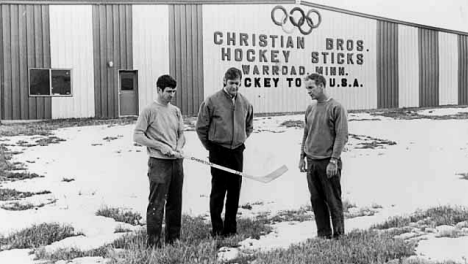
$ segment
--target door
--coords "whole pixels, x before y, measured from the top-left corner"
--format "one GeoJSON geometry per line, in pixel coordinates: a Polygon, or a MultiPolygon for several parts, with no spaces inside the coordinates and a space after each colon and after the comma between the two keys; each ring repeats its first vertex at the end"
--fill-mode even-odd
{"type": "Polygon", "coordinates": [[[120,116],[138,115],[138,84],[137,71],[132,71],[122,70],[119,71],[120,85],[119,98],[120,96],[120,116]]]}

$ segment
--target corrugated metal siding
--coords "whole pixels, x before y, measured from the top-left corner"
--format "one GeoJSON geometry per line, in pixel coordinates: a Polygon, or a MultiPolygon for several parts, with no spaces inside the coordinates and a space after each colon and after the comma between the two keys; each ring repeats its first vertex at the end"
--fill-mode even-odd
{"type": "MultiPolygon", "coordinates": [[[[2,38],[0,41],[0,120],[4,119],[3,111],[4,105],[3,94],[4,86],[4,82],[3,73],[5,68],[4,64],[3,51],[3,19],[0,18],[0,37],[2,38]]],[[[2,9],[2,6],[0,3],[0,13],[3,17],[2,9]]]]}
{"type": "Polygon", "coordinates": [[[420,95],[419,99],[421,107],[434,106],[439,105],[439,51],[438,32],[436,31],[425,29],[419,29],[419,47],[420,79],[420,86],[419,84],[420,95]]]}
{"type": "Polygon", "coordinates": [[[1,10],[2,30],[3,59],[4,63],[2,68],[4,81],[4,85],[2,90],[3,119],[11,120],[28,119],[51,119],[51,97],[29,97],[29,68],[50,68],[50,43],[49,20],[49,9],[47,5],[3,5],[1,10]]]}
{"type": "Polygon", "coordinates": [[[454,105],[458,104],[458,42],[457,35],[449,33],[445,33],[439,32],[439,74],[440,72],[439,81],[439,105],[454,105]]]}
{"type": "Polygon", "coordinates": [[[59,6],[50,6],[51,54],[51,60],[52,68],[67,69],[71,69],[72,97],[52,97],[52,118],[63,118],[94,117],[94,89],[93,84],[94,80],[93,63],[93,47],[92,24],[92,7],[84,5],[76,6],[63,5],[59,6]]]}
{"type": "Polygon", "coordinates": [[[399,25],[398,32],[399,35],[398,40],[398,58],[399,64],[398,68],[399,82],[399,107],[419,107],[419,55],[418,51],[419,47],[418,36],[418,29],[414,27],[399,25]]]}
{"type": "Polygon", "coordinates": [[[93,5],[93,41],[94,75],[95,103],[95,115],[98,117],[118,117],[119,113],[118,100],[118,70],[123,69],[133,69],[132,26],[132,5],[93,5]],[[108,67],[108,61],[113,61],[113,67],[108,67]]]}
{"type": "Polygon", "coordinates": [[[377,93],[377,104],[378,108],[397,108],[399,104],[399,97],[398,64],[399,66],[398,57],[398,25],[390,22],[378,21],[377,34],[377,47],[378,51],[377,60],[377,78],[378,82],[377,93]]]}
{"type": "MultiPolygon", "coordinates": [[[[222,88],[222,79],[227,68],[232,67],[242,68],[242,65],[258,66],[262,72],[262,66],[275,67],[305,67],[305,73],[311,73],[316,71],[317,67],[328,69],[335,67],[344,66],[347,75],[339,76],[325,75],[329,82],[333,80],[338,84],[344,78],[351,82],[356,78],[361,86],[357,87],[332,87],[328,89],[330,95],[338,100],[348,109],[365,109],[376,108],[377,104],[376,61],[376,21],[325,10],[319,10],[322,18],[321,24],[309,35],[304,36],[297,30],[290,34],[283,31],[281,27],[274,24],[271,19],[271,12],[275,5],[203,5],[204,56],[205,96],[222,88]],[[363,56],[365,62],[361,65],[357,65],[354,58],[354,64],[340,65],[330,59],[326,62],[312,63],[311,52],[327,52],[336,54],[341,51],[334,49],[327,51],[325,38],[348,40],[353,40],[356,46],[356,40],[362,40],[364,44],[363,56]],[[250,49],[258,53],[261,49],[270,52],[277,49],[280,54],[284,51],[291,51],[288,61],[283,57],[279,56],[279,62],[262,62],[257,59],[252,63],[245,60],[240,61],[230,60],[221,61],[221,48],[241,49],[245,52],[250,49]],[[243,46],[239,45],[216,45],[213,40],[215,31],[224,33],[231,32],[248,34],[251,40],[254,33],[257,38],[256,45],[243,46]],[[305,46],[304,49],[273,46],[259,47],[258,38],[260,34],[271,35],[287,38],[291,37],[295,40],[299,37],[304,37],[305,46]],[[244,19],[238,20],[238,14],[243,14],[244,19]]],[[[304,75],[297,74],[272,75],[270,69],[270,74],[253,74],[251,69],[249,75],[243,76],[250,78],[261,77],[270,78],[279,78],[277,87],[269,87],[253,88],[241,87],[240,91],[252,102],[256,113],[303,111],[311,101],[302,85],[289,87],[287,78],[297,78],[302,82],[304,75]]],[[[360,52],[355,50],[342,52],[345,53],[353,53],[355,57],[360,52]]],[[[282,5],[289,11],[297,5],[282,5]]],[[[299,6],[306,12],[311,8],[305,6],[299,6]]]]}
{"type": "Polygon", "coordinates": [[[459,57],[458,62],[459,60],[458,81],[458,104],[464,105],[468,105],[468,36],[462,36],[458,35],[458,53],[459,57]]]}
{"type": "Polygon", "coordinates": [[[202,25],[202,20],[203,14],[201,5],[171,5],[169,8],[169,49],[170,73],[178,82],[178,92],[176,98],[175,104],[181,108],[183,114],[192,115],[196,115],[200,104],[203,99],[203,47],[202,38],[203,34],[202,25]]]}
{"type": "Polygon", "coordinates": [[[138,70],[139,98],[139,110],[141,110],[155,99],[157,94],[156,85],[157,78],[163,74],[169,73],[169,7],[166,5],[139,5],[133,6],[133,67],[138,70]]]}

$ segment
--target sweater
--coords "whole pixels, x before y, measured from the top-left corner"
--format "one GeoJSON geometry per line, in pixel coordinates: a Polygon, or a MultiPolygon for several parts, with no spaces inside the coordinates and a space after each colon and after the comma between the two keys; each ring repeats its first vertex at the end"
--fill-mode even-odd
{"type": "Polygon", "coordinates": [[[346,143],[348,139],[348,132],[347,113],[344,107],[334,99],[331,98],[324,102],[314,102],[310,105],[308,107],[305,114],[305,120],[304,133],[301,148],[301,157],[307,156],[312,159],[319,159],[334,158],[339,159],[346,143]]]}
{"type": "Polygon", "coordinates": [[[134,132],[135,135],[139,134],[145,136],[150,139],[155,147],[151,147],[147,146],[147,152],[150,157],[165,159],[175,159],[162,154],[159,148],[160,146],[167,147],[173,150],[176,150],[177,145],[182,136],[184,126],[181,112],[177,107],[171,104],[164,105],[156,102],[153,102],[143,109],[138,118],[134,132]]]}

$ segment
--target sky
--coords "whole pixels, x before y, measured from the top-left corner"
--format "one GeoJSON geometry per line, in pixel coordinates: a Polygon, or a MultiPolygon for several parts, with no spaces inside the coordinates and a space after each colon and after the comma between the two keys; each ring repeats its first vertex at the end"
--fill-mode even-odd
{"type": "Polygon", "coordinates": [[[468,0],[381,0],[308,0],[308,2],[335,7],[358,12],[400,20],[415,23],[459,31],[468,32],[468,0]]]}

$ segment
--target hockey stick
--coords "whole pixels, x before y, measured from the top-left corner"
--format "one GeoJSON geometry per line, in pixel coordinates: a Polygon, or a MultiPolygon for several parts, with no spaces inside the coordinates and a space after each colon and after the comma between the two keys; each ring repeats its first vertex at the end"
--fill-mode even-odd
{"type": "Polygon", "coordinates": [[[246,178],[258,181],[264,183],[268,183],[279,177],[287,171],[288,169],[286,165],[284,165],[272,172],[266,175],[259,177],[257,177],[241,172],[219,165],[210,162],[205,160],[200,159],[184,154],[184,158],[192,160],[215,168],[229,172],[246,178]]]}

